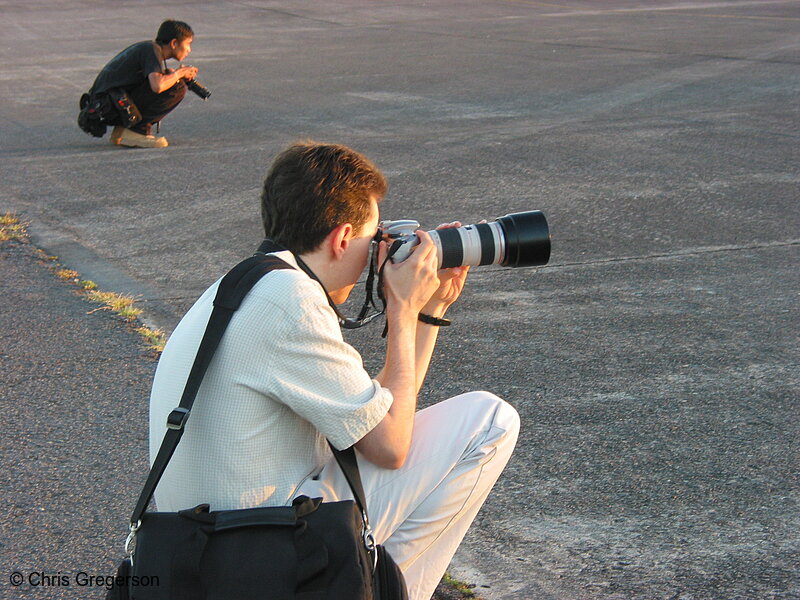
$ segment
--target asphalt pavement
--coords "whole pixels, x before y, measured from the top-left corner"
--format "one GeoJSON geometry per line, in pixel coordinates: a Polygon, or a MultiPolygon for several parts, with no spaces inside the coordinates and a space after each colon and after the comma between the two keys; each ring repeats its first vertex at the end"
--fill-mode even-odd
{"type": "Polygon", "coordinates": [[[0,366],[3,437],[0,447],[0,477],[3,493],[3,515],[0,527],[0,598],[103,598],[106,589],[89,583],[89,578],[112,576],[123,555],[128,520],[147,472],[147,399],[156,364],[150,352],[127,323],[79,296],[76,287],[58,278],[30,244],[0,241],[0,349],[0,366]]]}
{"type": "MultiPolygon", "coordinates": [[[[517,452],[450,566],[486,599],[800,599],[800,403],[798,399],[798,250],[800,246],[800,3],[786,0],[477,2],[243,1],[214,3],[146,2],[97,9],[96,2],[0,2],[2,46],[0,109],[0,212],[14,211],[29,221],[33,241],[103,288],[139,296],[147,323],[169,330],[204,288],[259,243],[258,186],[272,157],[290,141],[303,137],[349,144],[374,159],[391,181],[381,212],[385,218],[416,218],[427,228],[456,218],[469,223],[521,210],[542,209],[551,224],[554,251],[549,265],[535,269],[475,268],[434,359],[421,404],[478,387],[495,391],[517,407],[524,422],[517,452]],[[77,100],[106,61],[127,43],[147,39],[167,16],[188,20],[197,33],[190,59],[213,96],[205,103],[191,96],[163,123],[169,149],[125,150],[86,136],[76,126],[77,100]]],[[[85,526],[66,528],[60,515],[91,516],[99,498],[126,506],[127,491],[89,478],[108,456],[131,477],[143,469],[145,431],[122,432],[110,451],[93,449],[107,430],[93,416],[114,408],[105,387],[124,375],[126,413],[144,419],[149,372],[138,350],[77,351],[54,329],[37,341],[17,319],[46,305],[14,294],[11,259],[3,261],[3,325],[4,502],[15,509],[0,519],[0,597],[19,597],[6,583],[11,567],[64,570],[97,560],[99,539],[85,526]],[[82,445],[67,445],[57,432],[77,426],[82,445]],[[20,369],[58,364],[54,377],[20,369]]],[[[380,326],[349,336],[372,371],[380,365],[380,326]]],[[[82,325],[85,337],[99,326],[101,339],[113,337],[94,315],[82,325]]],[[[55,590],[28,590],[45,598],[55,590]]]]}

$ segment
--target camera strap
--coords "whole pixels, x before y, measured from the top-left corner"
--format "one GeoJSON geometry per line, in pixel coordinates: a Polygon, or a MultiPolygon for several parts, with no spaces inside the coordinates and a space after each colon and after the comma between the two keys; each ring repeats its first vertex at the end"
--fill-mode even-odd
{"type": "MultiPolygon", "coordinates": [[[[366,295],[365,301],[359,314],[357,320],[364,319],[371,305],[380,314],[385,314],[386,308],[386,299],[383,290],[383,275],[385,267],[390,258],[395,254],[402,244],[398,239],[388,249],[387,256],[379,268],[376,267],[378,259],[377,253],[378,245],[382,237],[382,231],[379,230],[376,234],[371,243],[369,262],[369,270],[365,286],[366,295]],[[378,277],[377,291],[377,295],[382,304],[382,308],[379,309],[374,300],[372,292],[375,285],[375,278],[376,272],[378,277]]],[[[388,330],[388,323],[386,323],[383,330],[381,337],[385,338],[388,330]]]]}
{"type": "MultiPolygon", "coordinates": [[[[401,244],[393,244],[381,266],[377,268],[377,249],[378,241],[377,236],[372,243],[369,265],[369,272],[366,282],[366,298],[357,318],[353,319],[344,316],[330,297],[327,290],[312,269],[296,253],[292,253],[300,269],[315,281],[320,284],[331,307],[336,315],[341,327],[345,329],[357,329],[369,323],[385,313],[386,307],[386,300],[382,290],[383,282],[383,271],[389,259],[397,250],[401,244]],[[376,272],[378,277],[378,289],[377,294],[382,303],[382,308],[378,308],[373,296],[372,290],[374,286],[376,272]],[[366,315],[372,306],[376,312],[366,315]]],[[[288,250],[267,237],[259,247],[255,254],[266,254],[288,250]]],[[[386,337],[387,329],[385,325],[382,337],[386,337]]]]}
{"type": "MultiPolygon", "coordinates": [[[[385,267],[391,258],[399,249],[404,243],[400,240],[395,240],[388,249],[386,257],[381,265],[377,270],[378,277],[377,294],[382,303],[382,308],[379,314],[385,314],[387,302],[384,293],[384,286],[383,275],[385,267]]],[[[377,263],[377,249],[383,232],[380,229],[372,243],[372,253],[370,257],[370,271],[368,276],[366,289],[367,297],[362,312],[366,311],[368,302],[372,303],[373,307],[377,310],[372,295],[372,289],[374,281],[375,267],[377,263]]],[[[388,320],[385,322],[381,337],[384,338],[388,335],[388,320]]]]}

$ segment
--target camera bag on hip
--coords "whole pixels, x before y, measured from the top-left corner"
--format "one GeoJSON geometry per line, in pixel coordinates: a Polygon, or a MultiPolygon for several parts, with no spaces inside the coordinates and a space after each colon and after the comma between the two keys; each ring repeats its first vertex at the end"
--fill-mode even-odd
{"type": "Polygon", "coordinates": [[[174,513],[145,511],[182,435],[200,384],[228,324],[249,290],[270,270],[292,268],[274,255],[256,255],[238,264],[221,280],[212,312],[178,407],[167,418],[167,431],[133,513],[126,548],[127,557],[121,564],[106,600],[408,600],[404,577],[386,549],[376,544],[368,520],[364,491],[353,447],[340,451],[329,445],[356,499],[330,503],[300,495],[291,506],[212,511],[204,504],[174,513]]]}
{"type": "Polygon", "coordinates": [[[130,98],[127,92],[121,88],[116,88],[100,94],[86,93],[81,96],[79,103],[80,110],[78,118],[78,125],[85,132],[95,137],[104,137],[107,126],[119,125],[129,128],[142,121],[142,116],[140,111],[130,98]]]}

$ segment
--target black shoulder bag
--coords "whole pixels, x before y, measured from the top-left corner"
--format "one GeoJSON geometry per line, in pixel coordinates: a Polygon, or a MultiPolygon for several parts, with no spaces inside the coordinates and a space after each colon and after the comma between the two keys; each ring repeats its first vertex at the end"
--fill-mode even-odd
{"type": "Polygon", "coordinates": [[[181,438],[200,384],[233,313],[256,282],[270,270],[291,268],[287,263],[272,255],[256,255],[238,264],[222,279],[214,301],[214,307],[178,407],[168,416],[166,433],[132,516],[126,547],[127,558],[121,564],[107,600],[408,600],[403,574],[383,547],[376,544],[368,521],[364,491],[353,448],[342,451],[330,447],[351,488],[355,501],[322,502],[321,498],[296,497],[292,506],[210,511],[207,504],[174,513],[146,511],[158,483],[181,438]]]}
{"type": "Polygon", "coordinates": [[[129,128],[140,122],[143,118],[141,112],[124,89],[120,88],[115,88],[106,92],[98,94],[91,92],[83,94],[79,101],[78,125],[85,132],[95,137],[103,137],[108,126],[120,125],[129,128]]]}

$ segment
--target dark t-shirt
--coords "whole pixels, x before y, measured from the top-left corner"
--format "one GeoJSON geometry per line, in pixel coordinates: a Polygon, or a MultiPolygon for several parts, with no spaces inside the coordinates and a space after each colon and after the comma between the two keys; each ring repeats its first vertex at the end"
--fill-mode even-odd
{"type": "Polygon", "coordinates": [[[143,41],[131,45],[116,56],[104,67],[98,75],[92,87],[92,93],[102,93],[114,88],[122,88],[129,91],[139,86],[153,72],[163,73],[163,61],[160,47],[152,41],[143,41]]]}

